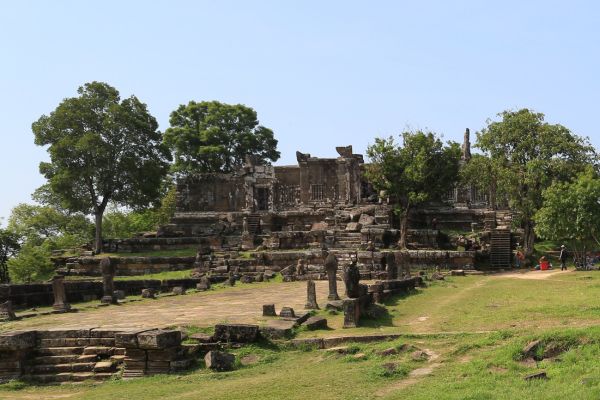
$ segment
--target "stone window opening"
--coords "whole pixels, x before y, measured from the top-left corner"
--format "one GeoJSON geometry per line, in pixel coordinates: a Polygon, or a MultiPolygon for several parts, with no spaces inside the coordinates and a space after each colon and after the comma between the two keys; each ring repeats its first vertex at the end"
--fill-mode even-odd
{"type": "Polygon", "coordinates": [[[324,185],[322,184],[312,184],[311,187],[311,201],[323,201],[325,197],[324,194],[324,185]]]}

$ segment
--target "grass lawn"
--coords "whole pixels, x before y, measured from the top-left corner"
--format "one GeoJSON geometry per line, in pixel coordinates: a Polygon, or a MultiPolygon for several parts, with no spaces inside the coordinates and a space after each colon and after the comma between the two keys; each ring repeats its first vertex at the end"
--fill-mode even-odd
{"type": "Polygon", "coordinates": [[[373,320],[365,320],[363,328],[341,330],[342,314],[332,315],[325,311],[319,313],[327,316],[331,330],[318,332],[299,331],[299,337],[388,332],[402,333],[402,337],[390,342],[349,345],[345,355],[311,348],[302,350],[264,344],[235,350],[240,359],[252,354],[255,363],[240,366],[236,371],[225,373],[207,372],[202,366],[184,375],[158,376],[126,381],[117,380],[98,384],[35,386],[14,382],[0,386],[0,399],[64,398],[73,399],[315,399],[600,399],[600,272],[569,272],[550,276],[545,279],[522,279],[512,275],[453,277],[408,296],[391,299],[387,305],[388,314],[373,320]],[[536,355],[537,361],[524,359],[521,348],[535,338],[543,341],[536,355]],[[547,372],[548,380],[525,381],[524,376],[539,371],[547,372]],[[413,352],[421,350],[429,354],[429,359],[415,360],[413,352]],[[398,349],[397,355],[383,356],[379,352],[389,348],[398,349]],[[542,358],[544,350],[557,350],[542,358]]]}

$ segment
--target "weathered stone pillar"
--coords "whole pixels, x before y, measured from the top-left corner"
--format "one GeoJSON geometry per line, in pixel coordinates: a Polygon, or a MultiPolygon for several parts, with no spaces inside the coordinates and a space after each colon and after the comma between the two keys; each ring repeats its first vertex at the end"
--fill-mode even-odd
{"type": "Polygon", "coordinates": [[[53,309],[59,311],[65,312],[70,311],[71,307],[66,298],[66,293],[64,283],[64,276],[60,275],[55,275],[52,280],[52,284],[54,299],[53,309]]]}
{"type": "Polygon", "coordinates": [[[319,309],[319,308],[316,297],[316,287],[315,283],[312,279],[308,279],[310,280],[307,280],[307,301],[305,305],[306,310],[307,309],[319,309]]]}
{"type": "Polygon", "coordinates": [[[353,328],[358,326],[360,316],[360,312],[359,299],[352,298],[350,299],[345,299],[343,303],[344,317],[344,321],[343,328],[353,328]]]}
{"type": "Polygon", "coordinates": [[[109,257],[104,257],[100,262],[100,266],[102,274],[103,280],[103,296],[101,299],[101,303],[108,304],[116,304],[117,300],[114,294],[114,278],[116,271],[116,266],[109,257]]]}
{"type": "Polygon", "coordinates": [[[352,262],[344,268],[343,274],[343,278],[346,288],[346,296],[350,298],[358,298],[360,295],[359,287],[360,275],[357,265],[356,257],[353,256],[352,262]]]}
{"type": "Polygon", "coordinates": [[[337,259],[334,254],[329,254],[325,253],[326,255],[324,266],[327,273],[328,280],[329,286],[329,291],[328,300],[340,300],[339,296],[337,292],[337,275],[338,263],[337,259]]]}

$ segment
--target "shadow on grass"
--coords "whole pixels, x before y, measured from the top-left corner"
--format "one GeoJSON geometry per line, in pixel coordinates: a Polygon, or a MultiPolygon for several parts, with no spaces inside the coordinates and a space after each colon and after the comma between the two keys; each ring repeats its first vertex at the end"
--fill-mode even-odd
{"type": "Polygon", "coordinates": [[[401,300],[403,300],[407,298],[415,295],[419,295],[423,293],[423,291],[415,289],[412,289],[402,293],[391,296],[388,298],[384,300],[382,304],[387,307],[397,306],[401,300]]]}

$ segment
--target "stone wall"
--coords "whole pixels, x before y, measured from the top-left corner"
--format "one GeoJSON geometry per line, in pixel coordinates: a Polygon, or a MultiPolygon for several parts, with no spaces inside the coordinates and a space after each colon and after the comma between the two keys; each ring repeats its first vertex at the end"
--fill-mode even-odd
{"type": "MultiPolygon", "coordinates": [[[[4,302],[10,300],[14,306],[26,308],[28,307],[49,306],[53,304],[54,300],[51,283],[36,283],[34,284],[4,284],[0,285],[0,302],[4,302]]],[[[115,280],[115,289],[124,291],[126,295],[140,295],[143,288],[152,288],[162,292],[169,292],[173,287],[180,286],[187,288],[195,288],[200,279],[190,278],[184,279],[156,280],[126,280],[128,281],[115,280]]],[[[72,303],[100,299],[103,294],[102,281],[64,281],[65,289],[67,300],[72,303]]]]}

